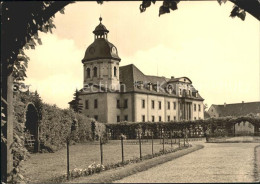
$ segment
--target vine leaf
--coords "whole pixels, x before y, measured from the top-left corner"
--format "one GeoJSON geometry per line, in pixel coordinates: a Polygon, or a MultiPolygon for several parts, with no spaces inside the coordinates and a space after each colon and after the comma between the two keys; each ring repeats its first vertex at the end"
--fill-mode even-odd
{"type": "Polygon", "coordinates": [[[170,9],[174,11],[174,10],[178,9],[177,6],[178,1],[172,1],[174,2],[170,2],[169,5],[170,9]]]}
{"type": "Polygon", "coordinates": [[[166,7],[162,5],[159,10],[159,16],[166,13],[170,13],[170,11],[169,7],[166,7]]]}
{"type": "Polygon", "coordinates": [[[217,0],[220,6],[222,3],[226,3],[227,0],[217,0]]]}
{"type": "Polygon", "coordinates": [[[238,17],[242,20],[244,21],[246,16],[245,10],[240,9],[238,6],[234,6],[232,11],[231,12],[230,17],[235,18],[233,17],[238,17]]]}
{"type": "Polygon", "coordinates": [[[231,12],[230,17],[234,18],[236,15],[237,17],[237,15],[239,11],[239,7],[238,6],[234,6],[233,10],[231,12]]]}
{"type": "Polygon", "coordinates": [[[65,14],[64,9],[63,7],[59,12],[62,14],[65,14]]]}
{"type": "Polygon", "coordinates": [[[165,0],[159,10],[159,16],[166,13],[170,13],[170,9],[173,11],[177,9],[178,9],[177,7],[177,3],[178,5],[179,1],[174,1],[176,0],[171,1],[169,0],[165,0]]]}
{"type": "Polygon", "coordinates": [[[244,10],[237,15],[237,16],[244,21],[246,16],[246,14],[244,10]]]}

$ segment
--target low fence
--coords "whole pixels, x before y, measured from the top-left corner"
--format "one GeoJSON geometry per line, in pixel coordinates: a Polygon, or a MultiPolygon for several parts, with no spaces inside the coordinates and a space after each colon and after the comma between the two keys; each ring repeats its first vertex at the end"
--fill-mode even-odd
{"type": "MultiPolygon", "coordinates": [[[[189,147],[190,145],[189,141],[196,141],[203,140],[203,138],[195,138],[191,139],[186,137],[173,138],[172,136],[170,139],[161,138],[163,139],[154,139],[153,137],[150,139],[145,138],[140,135],[137,139],[126,139],[126,137],[125,136],[121,136],[120,140],[109,140],[105,142],[102,138],[92,143],[91,144],[99,147],[100,153],[100,158],[99,162],[101,166],[105,165],[104,162],[104,157],[108,157],[108,156],[104,150],[104,148],[114,145],[116,146],[120,145],[120,150],[115,150],[113,151],[121,154],[121,162],[119,163],[115,163],[115,165],[119,164],[120,166],[120,163],[124,165],[126,163],[133,162],[131,161],[137,162],[144,159],[151,158],[152,158],[159,155],[157,154],[164,154],[181,149],[185,147],[189,147]],[[126,158],[126,151],[129,155],[129,151],[137,153],[137,148],[138,150],[138,161],[136,157],[135,156],[134,160],[129,160],[129,156],[128,154],[126,158]]],[[[67,159],[67,180],[69,180],[71,176],[70,160],[73,158],[73,155],[70,155],[70,141],[68,138],[67,143],[67,153],[66,151],[67,159]]]]}

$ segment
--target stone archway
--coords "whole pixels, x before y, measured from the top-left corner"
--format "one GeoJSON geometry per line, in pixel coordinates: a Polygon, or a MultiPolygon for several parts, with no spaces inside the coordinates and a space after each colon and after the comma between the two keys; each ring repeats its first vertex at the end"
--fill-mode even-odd
{"type": "Polygon", "coordinates": [[[25,134],[26,136],[25,145],[29,151],[38,152],[39,152],[39,119],[38,112],[34,104],[32,103],[28,103],[25,109],[25,134]]]}

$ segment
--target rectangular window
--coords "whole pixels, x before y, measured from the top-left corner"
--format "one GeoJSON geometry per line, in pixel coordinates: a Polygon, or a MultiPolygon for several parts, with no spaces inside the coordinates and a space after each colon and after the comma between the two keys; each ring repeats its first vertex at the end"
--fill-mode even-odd
{"type": "Polygon", "coordinates": [[[176,110],[176,102],[173,102],[174,110],[176,110]]]}
{"type": "Polygon", "coordinates": [[[120,100],[117,100],[117,108],[120,108],[120,100]]]}
{"type": "Polygon", "coordinates": [[[124,118],[125,121],[128,121],[128,115],[125,115],[124,118]]]}
{"type": "Polygon", "coordinates": [[[94,118],[97,122],[98,120],[98,115],[95,115],[94,118]]]}
{"type": "Polygon", "coordinates": [[[161,109],[161,101],[159,101],[158,104],[158,108],[161,109]]]}
{"type": "Polygon", "coordinates": [[[152,122],[156,121],[155,120],[155,117],[153,115],[152,117],[152,122]]]}
{"type": "Polygon", "coordinates": [[[180,88],[179,91],[179,95],[182,95],[181,90],[180,88]]]}
{"type": "Polygon", "coordinates": [[[142,121],[145,122],[145,115],[142,115],[142,121]]]}
{"type": "Polygon", "coordinates": [[[194,104],[194,111],[196,111],[196,104],[194,104]]]}
{"type": "Polygon", "coordinates": [[[95,99],[94,102],[94,108],[98,108],[98,99],[95,99]]]}
{"type": "Polygon", "coordinates": [[[128,108],[128,99],[125,99],[124,102],[124,108],[128,108]]]}
{"type": "Polygon", "coordinates": [[[152,109],[156,108],[155,107],[155,104],[153,99],[151,102],[152,109]]]}
{"type": "Polygon", "coordinates": [[[194,117],[194,120],[196,120],[196,117],[194,117]]]}
{"type": "Polygon", "coordinates": [[[159,123],[161,120],[161,116],[159,116],[159,123]]]}
{"type": "Polygon", "coordinates": [[[198,108],[199,113],[201,110],[201,105],[199,103],[198,108]]]}
{"type": "Polygon", "coordinates": [[[145,108],[145,100],[142,100],[142,108],[145,108]]]}
{"type": "Polygon", "coordinates": [[[89,109],[89,101],[87,100],[85,100],[85,109],[89,109]]]}
{"type": "Polygon", "coordinates": [[[168,123],[170,120],[170,116],[166,117],[168,118],[168,123]]]}
{"type": "Polygon", "coordinates": [[[170,109],[170,102],[168,102],[168,109],[170,109]]]}
{"type": "Polygon", "coordinates": [[[174,121],[176,121],[176,116],[174,116],[174,121]]]}
{"type": "Polygon", "coordinates": [[[117,116],[117,122],[120,122],[120,116],[117,116]]]}

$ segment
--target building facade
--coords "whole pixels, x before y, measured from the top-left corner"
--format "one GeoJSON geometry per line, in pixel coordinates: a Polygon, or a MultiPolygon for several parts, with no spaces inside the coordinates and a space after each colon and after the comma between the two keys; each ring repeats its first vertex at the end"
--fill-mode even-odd
{"type": "Polygon", "coordinates": [[[249,102],[245,103],[243,100],[242,103],[227,104],[225,103],[222,105],[218,105],[212,104],[209,109],[207,113],[211,116],[209,117],[221,117],[232,116],[236,117],[249,115],[250,114],[255,115],[260,117],[260,102],[249,102]]]}
{"type": "Polygon", "coordinates": [[[84,73],[83,80],[83,88],[79,91],[81,102],[83,108],[82,113],[89,117],[94,118],[99,122],[110,123],[114,123],[123,121],[138,122],[146,121],[157,122],[204,119],[204,112],[203,99],[193,85],[191,80],[188,77],[170,78],[146,75],[141,72],[134,64],[119,67],[121,59],[118,54],[117,48],[113,44],[108,41],[108,34],[109,32],[101,22],[103,18],[100,18],[100,24],[94,29],[94,41],[86,50],[84,58],[82,60],[84,73]]]}

